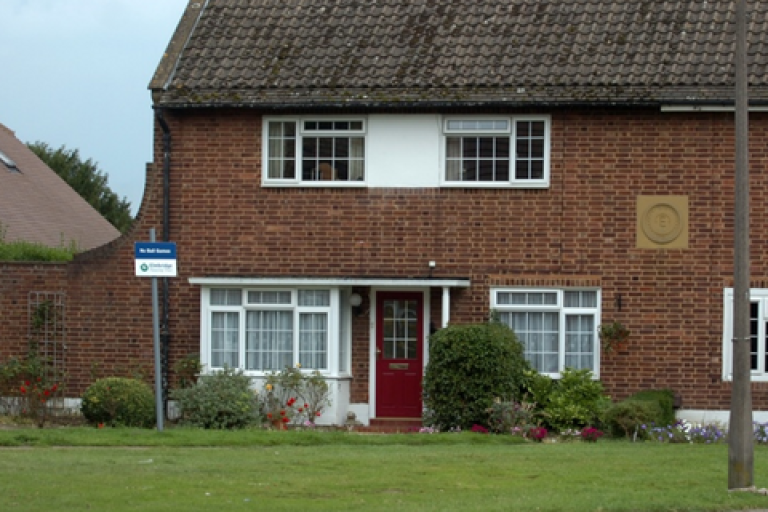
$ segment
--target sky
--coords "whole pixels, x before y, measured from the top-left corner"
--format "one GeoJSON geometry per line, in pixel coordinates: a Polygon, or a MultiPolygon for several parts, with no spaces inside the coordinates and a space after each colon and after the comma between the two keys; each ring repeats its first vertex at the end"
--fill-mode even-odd
{"type": "Polygon", "coordinates": [[[187,0],[0,0],[0,123],[11,129],[22,142],[44,142],[54,148],[77,149],[82,160],[91,159],[108,178],[108,185],[121,198],[127,198],[135,215],[142,200],[146,164],[152,160],[153,114],[148,85],[187,4],[187,0]]]}

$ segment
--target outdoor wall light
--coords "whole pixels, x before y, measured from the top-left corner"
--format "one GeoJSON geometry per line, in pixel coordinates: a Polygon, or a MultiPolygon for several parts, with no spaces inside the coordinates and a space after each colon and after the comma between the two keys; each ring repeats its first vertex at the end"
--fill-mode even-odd
{"type": "Polygon", "coordinates": [[[362,296],[358,293],[352,293],[349,298],[349,303],[352,308],[354,316],[358,316],[363,312],[361,307],[363,300],[362,296]]]}

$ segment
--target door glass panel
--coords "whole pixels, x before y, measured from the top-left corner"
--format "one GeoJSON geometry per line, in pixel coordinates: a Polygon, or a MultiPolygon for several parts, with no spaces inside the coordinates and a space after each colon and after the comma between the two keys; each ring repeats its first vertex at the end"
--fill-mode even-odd
{"type": "Polygon", "coordinates": [[[393,359],[416,359],[418,342],[418,320],[417,301],[401,300],[385,300],[383,304],[383,357],[393,359]]]}

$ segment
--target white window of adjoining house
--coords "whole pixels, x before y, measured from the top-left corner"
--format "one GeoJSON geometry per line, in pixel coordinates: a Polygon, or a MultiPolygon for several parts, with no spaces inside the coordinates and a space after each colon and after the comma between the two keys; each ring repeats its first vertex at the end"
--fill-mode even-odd
{"type": "Polygon", "coordinates": [[[556,377],[566,368],[591,370],[596,375],[598,371],[598,356],[597,327],[599,320],[599,290],[540,290],[518,289],[497,289],[492,291],[492,309],[498,313],[499,320],[511,328],[523,346],[525,357],[536,370],[543,374],[556,377]]]}
{"type": "Polygon", "coordinates": [[[485,118],[472,119],[456,118],[447,118],[444,125],[445,143],[445,172],[444,179],[446,185],[481,186],[546,187],[549,183],[549,140],[550,124],[549,117],[537,117],[485,118]]]}
{"type": "Polygon", "coordinates": [[[359,184],[365,181],[365,122],[361,119],[288,119],[284,120],[267,120],[266,162],[267,170],[265,182],[313,184],[326,183],[340,184],[347,183],[359,184]]]}
{"type": "Polygon", "coordinates": [[[210,321],[209,326],[210,354],[208,359],[212,368],[232,367],[248,371],[269,372],[299,365],[304,369],[325,371],[329,369],[331,298],[331,290],[309,289],[267,290],[210,289],[210,321]]]}
{"type": "MultiPolygon", "coordinates": [[[[758,381],[768,381],[768,289],[751,289],[750,294],[750,308],[749,312],[750,326],[749,340],[750,348],[750,360],[751,380],[758,381]]],[[[723,376],[725,380],[732,380],[733,342],[733,289],[729,288],[724,291],[723,362],[723,376]]]]}

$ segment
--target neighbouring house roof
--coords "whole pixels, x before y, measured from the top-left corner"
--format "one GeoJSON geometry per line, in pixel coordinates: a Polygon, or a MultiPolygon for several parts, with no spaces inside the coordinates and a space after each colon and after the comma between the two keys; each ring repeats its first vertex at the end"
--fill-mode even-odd
{"type": "Polygon", "coordinates": [[[6,158],[0,158],[0,235],[7,241],[24,240],[52,247],[69,246],[73,242],[79,250],[87,250],[108,243],[120,235],[119,231],[103,217],[61,178],[42,161],[4,125],[0,124],[0,151],[6,158]],[[16,165],[8,165],[7,160],[16,165]]]}
{"type": "MultiPolygon", "coordinates": [[[[239,106],[281,108],[316,106],[337,107],[427,107],[431,106],[623,104],[650,105],[681,103],[721,105],[733,103],[734,1],[686,0],[560,0],[191,0],[150,85],[157,105],[169,107],[218,107],[239,106]]],[[[754,104],[768,104],[768,0],[748,2],[750,96],[754,104]]]]}

